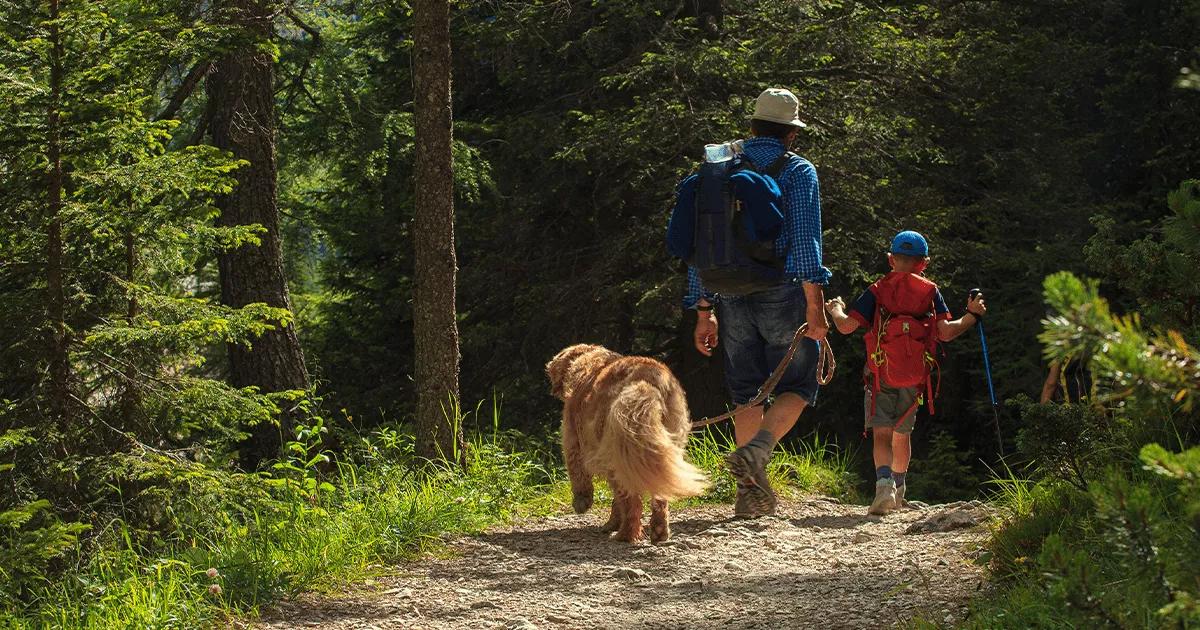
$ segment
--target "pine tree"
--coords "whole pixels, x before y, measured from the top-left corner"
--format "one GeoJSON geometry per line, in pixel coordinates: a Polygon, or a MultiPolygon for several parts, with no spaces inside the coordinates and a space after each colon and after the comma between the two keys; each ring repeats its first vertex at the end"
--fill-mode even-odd
{"type": "Polygon", "coordinates": [[[233,189],[232,173],[243,165],[209,146],[169,147],[178,122],[161,118],[160,83],[173,84],[169,69],[194,59],[200,52],[174,37],[185,25],[138,2],[93,3],[76,0],[8,5],[0,36],[0,104],[0,238],[7,256],[0,268],[0,398],[13,402],[0,407],[0,429],[28,427],[37,438],[21,449],[31,476],[46,475],[67,465],[63,456],[192,447],[203,437],[218,445],[240,439],[239,426],[271,422],[279,398],[231,388],[210,378],[203,365],[214,344],[240,343],[291,321],[288,311],[259,304],[235,310],[197,297],[194,271],[201,261],[219,251],[259,242],[260,226],[212,227],[216,212],[211,200],[233,189]],[[42,465],[53,456],[58,466],[42,465]]]}
{"type": "MultiPolygon", "coordinates": [[[[222,302],[234,308],[260,303],[290,311],[291,305],[284,269],[279,220],[275,142],[275,61],[267,45],[273,32],[273,21],[279,6],[268,0],[232,0],[217,4],[221,22],[237,30],[236,44],[216,61],[206,81],[209,103],[207,126],[213,144],[248,163],[236,173],[238,183],[232,192],[221,199],[219,225],[229,226],[262,225],[261,243],[224,251],[219,260],[222,302]]],[[[310,383],[294,325],[289,321],[246,344],[229,344],[230,380],[235,387],[257,387],[265,393],[308,389],[310,383]]],[[[277,456],[286,436],[290,436],[292,412],[281,415],[279,428],[265,423],[256,426],[241,452],[242,465],[250,470],[258,467],[263,460],[277,456]]]]}

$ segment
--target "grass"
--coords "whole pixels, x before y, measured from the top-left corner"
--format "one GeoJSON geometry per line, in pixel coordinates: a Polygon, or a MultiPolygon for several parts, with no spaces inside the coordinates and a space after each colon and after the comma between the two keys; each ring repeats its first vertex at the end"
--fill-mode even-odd
{"type": "MultiPolygon", "coordinates": [[[[768,475],[773,487],[784,497],[796,497],[811,494],[822,494],[852,501],[857,500],[856,485],[859,478],[851,471],[853,464],[853,453],[838,448],[815,435],[794,445],[782,444],[777,446],[768,468],[768,475]]],[[[710,427],[699,433],[693,434],[688,446],[689,460],[708,473],[713,485],[707,493],[694,501],[703,503],[732,502],[736,493],[736,484],[725,468],[724,457],[736,447],[732,432],[710,427]]]]}
{"type": "MultiPolygon", "coordinates": [[[[448,535],[475,532],[506,520],[569,511],[570,490],[548,447],[493,431],[471,441],[464,469],[428,466],[420,470],[411,465],[411,437],[383,430],[354,447],[356,462],[336,462],[318,476],[309,447],[300,444],[294,463],[283,465],[269,478],[224,472],[193,464],[188,467],[158,461],[160,479],[190,479],[180,490],[154,499],[158,508],[175,516],[168,535],[150,535],[127,524],[138,520],[116,518],[99,528],[59,576],[27,591],[23,608],[0,609],[0,628],[193,628],[219,625],[235,617],[254,616],[263,605],[299,591],[328,591],[387,572],[389,567],[439,548],[448,535]]],[[[780,446],[768,471],[775,486],[786,496],[816,493],[852,498],[855,489],[849,455],[814,438],[795,447],[780,446]]],[[[692,503],[730,502],[735,491],[732,479],[724,469],[723,457],[733,446],[729,433],[710,430],[692,436],[689,458],[713,477],[714,488],[692,503]]],[[[601,485],[598,500],[610,499],[601,485]]]]}
{"type": "MultiPolygon", "coordinates": [[[[567,493],[558,471],[529,454],[507,451],[497,439],[475,439],[463,470],[431,467],[419,473],[410,467],[376,462],[371,465],[340,463],[316,493],[298,492],[305,484],[283,484],[248,509],[226,504],[176,531],[165,545],[148,545],[124,521],[114,520],[58,579],[31,590],[28,608],[0,612],[0,628],[192,628],[210,626],[234,616],[254,615],[261,606],[296,591],[331,589],[381,573],[385,567],[439,547],[447,534],[474,532],[505,519],[563,509],[567,493]]],[[[180,512],[195,506],[180,505],[180,512]]]]}
{"type": "Polygon", "coordinates": [[[1200,582],[1197,520],[1187,515],[1189,509],[1195,510],[1194,486],[1179,484],[1133,463],[1109,467],[1085,492],[1063,478],[1022,479],[1007,470],[992,481],[992,501],[1005,516],[993,524],[992,537],[981,560],[988,563],[993,580],[989,590],[973,601],[966,628],[1200,627],[1200,609],[1194,592],[1200,582]]]}

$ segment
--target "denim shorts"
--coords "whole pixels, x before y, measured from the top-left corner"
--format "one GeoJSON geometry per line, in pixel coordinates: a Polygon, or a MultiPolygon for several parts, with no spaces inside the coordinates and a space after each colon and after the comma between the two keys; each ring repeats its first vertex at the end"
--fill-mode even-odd
{"type": "MultiPolygon", "coordinates": [[[[735,405],[743,404],[753,399],[787,352],[797,329],[806,322],[806,299],[801,285],[789,284],[744,296],[721,296],[719,304],[719,345],[724,347],[726,383],[735,405]]],[[[817,365],[819,346],[818,341],[804,338],[772,394],[793,393],[814,405],[818,394],[817,365]]]]}

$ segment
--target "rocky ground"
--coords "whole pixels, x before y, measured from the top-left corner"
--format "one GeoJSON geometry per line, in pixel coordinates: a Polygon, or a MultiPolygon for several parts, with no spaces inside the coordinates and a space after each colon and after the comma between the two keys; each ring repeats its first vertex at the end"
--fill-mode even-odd
{"type": "Polygon", "coordinates": [[[536,520],[453,541],[451,557],[426,560],[399,568],[400,573],[341,596],[303,596],[267,611],[257,628],[402,628],[406,629],[547,628],[874,628],[894,626],[916,617],[951,626],[964,617],[967,599],[983,586],[983,568],[972,561],[985,537],[986,508],[977,503],[911,509],[880,517],[867,516],[863,506],[845,505],[829,498],[780,503],[778,517],[732,521],[730,505],[712,505],[672,511],[673,538],[664,545],[616,543],[597,530],[607,510],[536,520]]]}

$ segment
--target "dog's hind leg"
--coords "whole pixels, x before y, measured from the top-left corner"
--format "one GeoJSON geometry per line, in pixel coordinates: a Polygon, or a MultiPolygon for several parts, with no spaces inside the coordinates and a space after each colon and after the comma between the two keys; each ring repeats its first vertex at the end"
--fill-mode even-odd
{"type": "MultiPolygon", "coordinates": [[[[618,530],[621,524],[622,514],[621,510],[623,503],[614,491],[611,512],[608,520],[605,524],[601,526],[601,531],[608,532],[614,532],[618,530]]],[[[615,489],[616,483],[610,475],[608,481],[610,489],[615,489]]]]}
{"type": "Polygon", "coordinates": [[[573,507],[576,513],[582,514],[590,509],[594,500],[594,488],[591,474],[587,471],[583,458],[582,448],[578,438],[576,425],[564,411],[564,418],[562,426],[562,442],[564,458],[573,494],[573,507]]]}
{"type": "Polygon", "coordinates": [[[651,542],[656,543],[664,542],[669,539],[670,535],[669,518],[669,508],[667,500],[659,498],[653,498],[651,504],[650,531],[650,536],[651,542]]]}
{"type": "Polygon", "coordinates": [[[614,489],[614,502],[620,502],[620,524],[615,536],[616,540],[624,542],[637,542],[643,538],[642,525],[643,508],[640,496],[628,493],[623,489],[614,489]]]}

